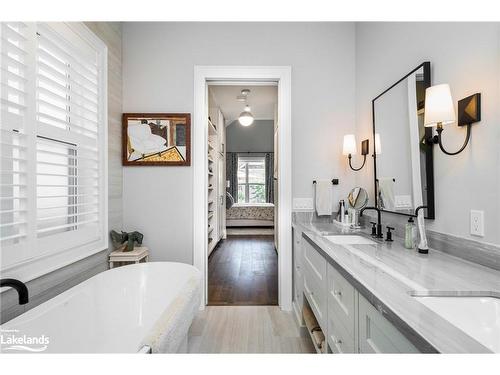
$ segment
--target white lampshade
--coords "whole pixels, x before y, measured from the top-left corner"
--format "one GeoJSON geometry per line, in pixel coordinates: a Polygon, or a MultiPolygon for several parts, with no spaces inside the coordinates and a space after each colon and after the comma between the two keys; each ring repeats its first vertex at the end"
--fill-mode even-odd
{"type": "Polygon", "coordinates": [[[343,155],[350,155],[348,154],[355,155],[357,152],[355,135],[353,134],[347,134],[349,135],[344,135],[343,144],[343,155]]]}
{"type": "Polygon", "coordinates": [[[250,107],[248,106],[246,106],[244,110],[239,116],[238,120],[242,126],[249,126],[254,122],[254,118],[251,112],[250,111],[250,107]]]}
{"type": "Polygon", "coordinates": [[[426,89],[425,100],[425,108],[424,125],[428,127],[436,126],[439,122],[443,125],[450,124],[455,122],[455,114],[453,102],[449,85],[447,84],[442,84],[433,86],[426,89]]]}
{"type": "Polygon", "coordinates": [[[375,153],[376,155],[380,155],[382,152],[381,142],[380,135],[381,134],[377,133],[375,135],[375,153]]]}

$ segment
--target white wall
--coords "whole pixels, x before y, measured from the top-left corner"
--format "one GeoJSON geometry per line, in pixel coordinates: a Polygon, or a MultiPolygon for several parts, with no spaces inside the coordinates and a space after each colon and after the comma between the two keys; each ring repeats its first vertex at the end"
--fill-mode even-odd
{"type": "MultiPolygon", "coordinates": [[[[193,66],[198,65],[290,65],[292,69],[292,105],[293,197],[312,197],[312,179],[340,177],[340,189],[345,196],[354,184],[354,174],[348,172],[345,158],[341,156],[342,136],[354,129],[355,97],[355,27],[353,23],[262,23],[253,25],[246,23],[125,23],[123,27],[123,112],[193,112],[193,66]]],[[[138,230],[145,234],[145,244],[150,247],[153,260],[192,262],[192,167],[124,167],[124,227],[128,230],[138,230]]]]}
{"type": "MultiPolygon", "coordinates": [[[[500,57],[500,30],[498,24],[452,23],[357,23],[356,28],[356,117],[358,140],[371,135],[372,128],[371,111],[371,99],[423,61],[431,61],[432,84],[449,83],[455,102],[475,92],[482,92],[482,122],[473,125],[471,141],[465,151],[456,156],[446,156],[436,146],[434,156],[435,196],[436,200],[436,220],[428,222],[428,227],[433,230],[492,243],[500,244],[500,180],[499,156],[500,132],[500,57]],[[471,209],[485,210],[485,237],[481,238],[469,236],[469,213],[471,209]]],[[[454,151],[462,145],[466,130],[452,125],[445,128],[442,141],[448,149],[454,151]]],[[[373,198],[373,163],[368,163],[368,167],[357,174],[359,184],[368,188],[373,198]]]]}

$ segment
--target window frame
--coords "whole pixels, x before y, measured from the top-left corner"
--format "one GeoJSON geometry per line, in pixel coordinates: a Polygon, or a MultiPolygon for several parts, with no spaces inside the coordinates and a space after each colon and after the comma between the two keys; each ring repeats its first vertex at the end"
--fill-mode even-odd
{"type": "MultiPolygon", "coordinates": [[[[29,200],[28,227],[31,226],[26,243],[22,247],[17,245],[6,247],[8,251],[21,250],[23,254],[20,259],[1,267],[2,276],[6,276],[18,278],[24,281],[28,281],[105,250],[109,248],[108,223],[108,154],[107,150],[108,140],[108,86],[107,77],[108,71],[107,60],[108,50],[106,44],[81,22],[75,23],[55,22],[53,23],[43,23],[59,33],[67,32],[68,41],[76,36],[91,47],[97,55],[98,71],[98,133],[96,146],[97,150],[96,156],[98,161],[97,171],[98,175],[98,235],[92,234],[95,239],[82,245],[80,240],[89,234],[85,230],[73,231],[67,231],[57,236],[58,244],[54,244],[54,239],[50,236],[37,238],[36,233],[37,218],[36,197],[37,184],[36,179],[36,139],[41,135],[33,130],[35,118],[36,68],[35,37],[38,23],[26,23],[33,40],[29,39],[28,53],[30,57],[28,65],[28,76],[29,88],[27,92],[29,99],[27,106],[31,106],[24,122],[31,140],[29,144],[35,145],[28,153],[29,168],[27,177],[30,182],[28,188],[29,200]],[[31,247],[42,250],[37,252],[24,249],[31,247]]],[[[63,142],[66,140],[54,137],[54,141],[63,142]]]]}
{"type": "Polygon", "coordinates": [[[241,158],[245,163],[245,183],[239,183],[238,181],[237,188],[237,192],[240,186],[244,186],[245,192],[245,202],[240,202],[238,198],[238,203],[254,203],[258,204],[262,203],[266,203],[266,198],[264,195],[264,202],[249,202],[250,192],[250,185],[257,186],[263,186],[265,192],[267,183],[264,176],[264,183],[253,183],[249,182],[249,172],[248,163],[254,161],[262,161],[264,166],[264,175],[265,173],[266,163],[265,156],[242,156],[238,155],[238,171],[241,158]]]}

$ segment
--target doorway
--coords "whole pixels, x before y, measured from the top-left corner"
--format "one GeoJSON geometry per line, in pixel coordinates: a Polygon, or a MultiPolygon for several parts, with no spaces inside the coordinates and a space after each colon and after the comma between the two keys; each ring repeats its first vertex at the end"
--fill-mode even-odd
{"type": "Polygon", "coordinates": [[[201,302],[201,309],[208,303],[208,269],[209,229],[207,225],[209,215],[207,208],[209,201],[207,189],[208,183],[208,177],[207,173],[209,162],[207,158],[208,150],[209,129],[207,125],[208,115],[208,85],[214,81],[231,85],[268,82],[275,82],[278,90],[278,105],[276,111],[280,130],[276,142],[280,152],[280,157],[277,166],[277,186],[276,193],[280,198],[279,205],[276,215],[278,261],[278,300],[281,310],[291,311],[292,289],[291,240],[291,132],[290,89],[291,72],[290,67],[228,67],[196,66],[194,76],[194,106],[193,139],[193,170],[194,174],[193,183],[194,223],[193,231],[194,265],[202,272],[204,288],[204,295],[201,302]]]}
{"type": "Polygon", "coordinates": [[[278,154],[275,146],[279,132],[277,117],[278,89],[276,82],[260,82],[256,85],[249,83],[243,84],[229,82],[208,82],[208,158],[209,172],[207,189],[208,193],[208,305],[278,305],[278,260],[275,219],[279,205],[276,192],[278,154]]]}

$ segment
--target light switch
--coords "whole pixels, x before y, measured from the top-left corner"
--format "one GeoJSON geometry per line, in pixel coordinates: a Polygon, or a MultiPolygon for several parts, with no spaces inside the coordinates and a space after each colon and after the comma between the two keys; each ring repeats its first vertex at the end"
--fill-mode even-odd
{"type": "Polygon", "coordinates": [[[476,210],[471,210],[470,213],[470,234],[472,235],[484,237],[484,211],[476,210]]]}

